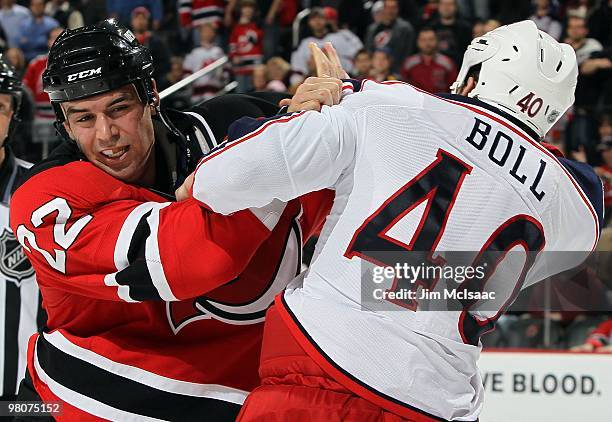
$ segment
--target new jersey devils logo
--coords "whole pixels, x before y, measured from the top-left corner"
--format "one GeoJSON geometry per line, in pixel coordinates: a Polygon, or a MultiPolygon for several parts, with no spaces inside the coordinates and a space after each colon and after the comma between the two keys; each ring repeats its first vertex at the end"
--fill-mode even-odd
{"type": "Polygon", "coordinates": [[[9,280],[15,282],[19,287],[23,280],[29,278],[34,274],[34,270],[29,260],[28,260],[22,247],[18,242],[12,232],[5,227],[0,237],[0,270],[9,280]]]}
{"type": "Polygon", "coordinates": [[[391,39],[391,31],[387,30],[383,30],[376,34],[374,38],[374,44],[376,48],[386,48],[391,39]]]}
{"type": "Polygon", "coordinates": [[[175,334],[190,324],[200,320],[213,319],[235,325],[245,325],[263,322],[267,308],[271,305],[275,296],[283,290],[286,286],[301,270],[301,235],[300,226],[295,220],[291,220],[287,226],[286,236],[278,241],[265,244],[258,252],[264,259],[256,256],[244,274],[217,290],[225,289],[225,293],[238,293],[252,287],[251,273],[269,270],[271,274],[257,291],[251,291],[248,298],[244,296],[235,300],[229,300],[227,296],[235,296],[226,294],[224,300],[203,296],[192,300],[177,302],[166,302],[167,317],[171,328],[175,334]],[[265,263],[266,268],[263,269],[254,264],[265,263]]]}
{"type": "Polygon", "coordinates": [[[238,37],[238,44],[237,42],[238,47],[237,49],[239,53],[244,54],[251,52],[256,44],[258,43],[258,33],[253,30],[247,30],[246,32],[238,37]]]}

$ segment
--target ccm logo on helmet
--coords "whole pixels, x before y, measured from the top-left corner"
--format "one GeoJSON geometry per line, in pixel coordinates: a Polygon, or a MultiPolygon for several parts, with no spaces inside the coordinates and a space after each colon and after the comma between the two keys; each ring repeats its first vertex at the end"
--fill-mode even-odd
{"type": "Polygon", "coordinates": [[[100,74],[101,74],[102,70],[102,67],[100,67],[96,69],[91,69],[72,74],[68,75],[68,76],[67,80],[70,82],[74,81],[78,79],[82,79],[93,75],[100,74]]]}

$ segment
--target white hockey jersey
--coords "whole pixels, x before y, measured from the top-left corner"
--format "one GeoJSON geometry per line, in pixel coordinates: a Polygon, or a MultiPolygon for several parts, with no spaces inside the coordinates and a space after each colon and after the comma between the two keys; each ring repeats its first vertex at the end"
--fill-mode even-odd
{"type": "MultiPolygon", "coordinates": [[[[202,101],[212,98],[222,90],[227,81],[227,76],[224,68],[221,68],[199,78],[192,84],[192,103],[196,104],[202,101]]],[[[214,45],[209,47],[196,47],[186,56],[183,65],[183,71],[186,76],[194,73],[211,64],[217,60],[225,56],[224,51],[218,46],[214,45]]]]}
{"type": "MultiPolygon", "coordinates": [[[[288,200],[310,191],[332,186],[336,191],[335,204],[323,230],[312,265],[299,286],[291,286],[276,302],[281,316],[300,345],[327,372],[346,387],[386,409],[413,420],[476,420],[482,407],[483,385],[476,365],[480,351],[479,335],[490,328],[522,287],[579,264],[597,244],[603,207],[601,183],[590,167],[557,157],[537,141],[537,135],[519,120],[480,101],[458,96],[438,97],[399,82],[380,83],[370,81],[345,83],[346,90],[364,91],[346,96],[338,106],[323,108],[322,112],[301,112],[267,121],[236,121],[225,146],[203,159],[196,173],[192,195],[214,211],[225,213],[264,205],[274,199],[288,200]],[[385,309],[363,303],[363,291],[373,265],[389,266],[380,252],[427,251],[437,255],[449,251],[474,251],[475,263],[487,250],[499,254],[483,282],[464,286],[472,291],[496,288],[495,310],[476,299],[459,311],[427,311],[418,300],[387,301],[385,309]],[[547,251],[584,251],[557,259],[547,251]],[[506,251],[533,251],[522,255],[506,255],[506,251]]],[[[397,286],[391,283],[384,286],[387,292],[397,286]]],[[[421,283],[421,288],[435,286],[421,283]]]]}

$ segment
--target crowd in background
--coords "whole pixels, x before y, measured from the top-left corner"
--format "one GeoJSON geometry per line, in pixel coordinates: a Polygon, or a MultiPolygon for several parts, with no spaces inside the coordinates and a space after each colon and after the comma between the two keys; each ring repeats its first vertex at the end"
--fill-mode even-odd
{"type": "MultiPolygon", "coordinates": [[[[54,116],[47,96],[42,89],[42,73],[46,66],[48,48],[65,27],[72,29],[111,17],[130,27],[139,41],[150,48],[155,64],[154,78],[160,91],[221,58],[227,57],[227,64],[164,100],[164,106],[184,109],[221,93],[230,81],[236,81],[236,92],[264,91],[292,91],[314,71],[307,44],[330,42],[336,47],[344,67],[356,79],[401,80],[433,93],[448,91],[461,65],[463,52],[472,39],[502,25],[525,19],[532,19],[539,28],[558,40],[569,43],[576,51],[579,73],[575,105],[547,135],[546,141],[560,147],[569,157],[592,164],[604,182],[607,227],[612,213],[612,0],[387,0],[373,1],[351,0],[34,0],[25,1],[0,0],[0,49],[21,74],[30,94],[21,112],[22,125],[12,145],[19,156],[35,163],[46,155],[57,138],[53,126],[54,116]]],[[[517,341],[525,341],[541,319],[534,319],[524,323],[512,316],[505,321],[514,321],[514,329],[507,332],[522,332],[517,341]]],[[[612,250],[609,226],[602,235],[603,250],[612,250]]],[[[512,341],[501,337],[494,341],[516,346],[512,341]]],[[[500,320],[499,336],[504,334],[504,321],[500,320]]],[[[580,344],[566,339],[564,344],[569,347],[580,344]]]]}
{"type": "Polygon", "coordinates": [[[472,39],[502,25],[529,18],[554,38],[571,44],[577,55],[580,73],[575,106],[547,135],[546,141],[560,147],[568,156],[594,165],[607,186],[606,207],[610,211],[612,200],[612,0],[520,0],[514,1],[466,0],[98,0],[0,0],[0,48],[21,73],[32,95],[33,111],[23,110],[23,120],[33,122],[31,136],[27,127],[21,131],[22,137],[33,138],[35,145],[26,147],[27,139],[19,153],[27,159],[36,161],[49,152],[48,143],[54,140],[53,115],[46,95],[42,90],[41,75],[45,67],[48,47],[64,27],[72,29],[111,17],[130,27],[139,41],[150,48],[155,61],[155,78],[160,91],[221,58],[227,57],[227,64],[165,100],[165,106],[183,109],[221,93],[230,81],[236,81],[236,92],[248,92],[253,90],[292,91],[305,78],[313,72],[308,45],[312,41],[317,43],[332,42],[338,51],[343,65],[353,77],[382,80],[402,80],[432,93],[447,92],[461,65],[463,52],[472,39]]]}

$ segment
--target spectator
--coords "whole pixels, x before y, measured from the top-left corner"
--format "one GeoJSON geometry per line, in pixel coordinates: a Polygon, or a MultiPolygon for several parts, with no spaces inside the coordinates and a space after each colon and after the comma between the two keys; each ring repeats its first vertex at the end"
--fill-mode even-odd
{"type": "MultiPolygon", "coordinates": [[[[221,58],[225,57],[225,53],[219,46],[215,44],[216,34],[216,28],[214,24],[210,23],[205,23],[198,28],[200,36],[200,46],[195,48],[186,56],[183,64],[184,74],[189,75],[203,68],[221,58]]],[[[217,70],[198,79],[192,85],[192,103],[196,104],[207,99],[214,97],[225,85],[227,78],[223,71],[217,70]]]]}
{"type": "Polygon", "coordinates": [[[490,19],[484,23],[484,29],[485,33],[487,33],[501,26],[501,22],[497,20],[493,19],[490,19]]]}
{"type": "Polygon", "coordinates": [[[399,17],[399,6],[397,0],[385,0],[380,22],[371,24],[367,32],[365,44],[368,51],[372,52],[379,49],[384,48],[390,51],[392,59],[395,63],[392,70],[398,72],[402,62],[405,58],[412,53],[415,35],[414,29],[410,23],[399,17]]]}
{"type": "Polygon", "coordinates": [[[299,4],[299,0],[275,0],[271,2],[268,0],[260,0],[258,3],[260,12],[266,17],[264,21],[264,56],[268,58],[279,55],[285,57],[289,57],[292,50],[292,39],[293,23],[300,8],[299,4]]]}
{"type": "Polygon", "coordinates": [[[431,21],[431,27],[435,30],[438,40],[438,49],[453,60],[457,66],[460,66],[463,58],[463,54],[472,38],[472,30],[469,24],[459,18],[457,11],[456,0],[440,0],[438,7],[438,18],[431,21]]]}
{"type": "Polygon", "coordinates": [[[171,54],[164,40],[157,36],[156,34],[149,31],[149,20],[151,15],[149,11],[146,7],[136,7],[131,13],[131,26],[138,41],[145,46],[149,48],[155,64],[154,69],[153,78],[157,80],[170,71],[171,66],[170,61],[171,54]]]}
{"type": "Polygon", "coordinates": [[[131,18],[131,12],[138,7],[146,7],[151,12],[152,18],[152,26],[153,30],[157,30],[160,28],[163,12],[161,0],[106,0],[107,13],[112,17],[116,18],[120,22],[126,26],[129,26],[131,18]]]}
{"type": "Polygon", "coordinates": [[[267,90],[279,92],[284,92],[288,91],[290,70],[290,64],[280,57],[276,56],[269,59],[266,64],[267,90]]]}
{"type": "MultiPolygon", "coordinates": [[[[52,125],[55,120],[55,116],[49,100],[49,96],[42,88],[42,75],[47,67],[47,54],[41,54],[29,63],[23,76],[23,83],[30,91],[34,98],[34,118],[46,120],[52,125]]],[[[47,44],[50,48],[65,28],[57,27],[49,32],[49,38],[47,44]]]]}
{"type": "Polygon", "coordinates": [[[612,353],[612,319],[602,322],[588,337],[584,344],[572,348],[573,351],[608,353],[612,353]]]}
{"type": "Polygon", "coordinates": [[[254,69],[252,75],[252,85],[254,91],[267,91],[267,69],[266,65],[257,65],[254,69]]]}
{"type": "Polygon", "coordinates": [[[10,48],[5,51],[6,58],[10,64],[14,68],[16,73],[21,76],[24,74],[25,69],[26,65],[26,61],[23,53],[21,49],[17,48],[10,48]]]}
{"type": "MultiPolygon", "coordinates": [[[[599,138],[598,143],[595,149],[601,154],[602,165],[595,167],[595,171],[602,180],[604,189],[604,205],[605,209],[604,216],[605,220],[602,227],[606,227],[610,221],[610,215],[612,212],[612,115],[608,114],[604,114],[599,120],[598,133],[599,131],[599,138]]],[[[596,162],[588,152],[591,152],[581,144],[576,150],[572,152],[572,157],[577,161],[585,163],[592,163],[596,162]]]]}
{"type": "Polygon", "coordinates": [[[436,32],[431,28],[425,27],[419,31],[417,42],[417,46],[419,53],[408,57],[403,64],[401,73],[402,79],[421,89],[431,93],[436,93],[449,92],[449,87],[457,79],[457,70],[452,60],[448,57],[442,54],[437,51],[437,41],[436,32]]]}
{"type": "Polygon", "coordinates": [[[420,17],[419,13],[421,0],[398,0],[399,8],[399,14],[401,18],[408,22],[414,27],[418,26],[420,22],[420,17]]]}
{"type": "Polygon", "coordinates": [[[354,79],[362,80],[368,78],[372,67],[372,61],[370,53],[366,50],[362,48],[356,55],[354,59],[354,66],[351,74],[354,79]]]}
{"type": "Polygon", "coordinates": [[[45,14],[57,20],[62,27],[70,29],[73,29],[84,26],[84,19],[81,12],[73,7],[68,0],[49,0],[45,7],[45,14]]]}
{"type": "MultiPolygon", "coordinates": [[[[48,152],[48,145],[58,141],[54,127],[55,115],[51,105],[49,97],[47,93],[43,91],[42,82],[42,76],[47,66],[48,54],[42,54],[33,59],[28,65],[23,78],[23,83],[30,91],[33,97],[34,103],[34,111],[33,136],[28,148],[35,154],[28,157],[33,161],[38,163],[43,157],[43,152],[42,148],[45,144],[48,152]]],[[[49,34],[48,43],[49,49],[63,30],[62,26],[52,29],[49,34]]]]}
{"type": "Polygon", "coordinates": [[[541,30],[547,33],[556,40],[560,40],[562,31],[562,27],[559,21],[552,16],[551,9],[550,0],[536,0],[536,8],[535,12],[529,19],[535,22],[537,27],[541,30]]]}
{"type": "MultiPolygon", "coordinates": [[[[286,50],[287,56],[290,51],[291,30],[293,22],[298,10],[298,0],[257,0],[257,9],[263,18],[264,42],[264,57],[269,58],[278,54],[286,50]]],[[[229,28],[233,25],[234,15],[239,0],[229,0],[225,9],[225,15],[224,22],[225,26],[229,28]]]]}
{"type": "Polygon", "coordinates": [[[263,59],[263,31],[255,22],[256,4],[255,0],[241,0],[240,5],[240,18],[238,23],[232,28],[229,45],[229,57],[232,61],[234,74],[238,83],[237,92],[242,93],[249,92],[252,88],[252,74],[254,66],[261,64],[263,59]]]}
{"type": "Polygon", "coordinates": [[[485,28],[485,22],[478,20],[473,24],[472,31],[472,38],[476,38],[482,36],[486,33],[485,28]]]}
{"type": "Polygon", "coordinates": [[[336,10],[330,7],[322,8],[316,7],[311,10],[308,20],[308,25],[311,36],[303,39],[296,50],[292,53],[291,60],[292,69],[295,74],[292,83],[297,84],[308,74],[310,55],[309,44],[312,42],[321,47],[327,42],[331,42],[337,51],[342,65],[345,69],[351,69],[353,65],[353,60],[354,56],[363,46],[361,40],[348,29],[338,29],[338,15],[336,10]]]}
{"type": "Polygon", "coordinates": [[[329,30],[325,16],[322,8],[315,7],[310,12],[308,19],[308,26],[312,36],[306,38],[301,41],[297,49],[291,54],[291,67],[294,74],[292,78],[292,84],[300,83],[310,72],[309,63],[311,56],[308,45],[312,42],[320,45],[327,41],[325,37],[329,34],[329,30]]]}
{"type": "Polygon", "coordinates": [[[40,54],[46,54],[48,47],[47,43],[51,30],[58,27],[59,23],[54,19],[44,14],[44,0],[30,0],[30,10],[31,16],[21,23],[20,32],[21,32],[19,45],[24,54],[26,61],[30,61],[40,54]]]}
{"type": "Polygon", "coordinates": [[[472,0],[474,10],[474,14],[477,19],[482,20],[487,20],[490,16],[490,7],[489,0],[472,0]]]}
{"type": "Polygon", "coordinates": [[[422,10],[421,17],[421,21],[425,22],[429,21],[434,18],[438,11],[438,0],[428,0],[426,4],[424,6],[422,10]]]}
{"type": "Polygon", "coordinates": [[[372,67],[370,73],[370,78],[379,82],[388,81],[398,80],[399,78],[392,71],[392,61],[393,59],[391,54],[388,50],[382,49],[377,49],[372,55],[372,67]]]}
{"type": "Polygon", "coordinates": [[[27,8],[23,6],[14,4],[14,0],[0,0],[1,9],[0,10],[0,23],[6,34],[8,45],[10,47],[18,47],[21,36],[21,24],[31,16],[27,8]]]}
{"type": "Polygon", "coordinates": [[[599,41],[603,45],[606,47],[612,47],[612,0],[602,0],[599,6],[590,17],[588,26],[589,26],[591,36],[599,41]]]}
{"type": "Polygon", "coordinates": [[[179,18],[181,26],[187,28],[199,28],[202,24],[211,23],[217,26],[222,25],[225,9],[225,0],[178,0],[178,4],[179,18]]]}
{"type": "Polygon", "coordinates": [[[337,51],[343,68],[350,69],[353,67],[353,59],[357,52],[363,48],[363,44],[359,38],[349,29],[340,29],[338,26],[338,14],[337,10],[331,7],[324,7],[323,11],[326,21],[331,31],[326,38],[327,41],[331,42],[337,51]]]}
{"type": "Polygon", "coordinates": [[[576,97],[578,101],[592,105],[595,109],[604,110],[612,110],[612,46],[607,49],[591,53],[589,58],[584,61],[580,66],[579,84],[578,87],[579,91],[576,97]]]}
{"type": "Polygon", "coordinates": [[[581,17],[587,19],[592,16],[595,10],[595,5],[599,2],[596,0],[568,0],[566,6],[566,15],[569,17],[575,16],[576,17],[581,17]]]}
{"type": "Polygon", "coordinates": [[[579,66],[590,57],[592,53],[601,51],[603,48],[600,42],[592,38],[587,38],[588,33],[588,29],[586,25],[586,19],[578,16],[572,16],[568,18],[567,29],[567,34],[568,36],[565,42],[571,45],[576,52],[577,60],[579,66]]]}
{"type": "Polygon", "coordinates": [[[377,2],[382,6],[382,1],[369,3],[372,4],[371,9],[364,7],[354,7],[355,0],[339,0],[337,8],[339,12],[339,22],[341,27],[348,28],[361,39],[364,40],[368,24],[373,20],[373,11],[377,2]]]}
{"type": "MultiPolygon", "coordinates": [[[[157,85],[160,92],[182,80],[184,75],[183,64],[184,62],[182,57],[178,56],[175,56],[170,58],[170,71],[157,80],[157,85]]],[[[177,110],[187,110],[191,105],[191,90],[187,87],[186,87],[165,98],[163,103],[165,107],[177,110]]]]}

